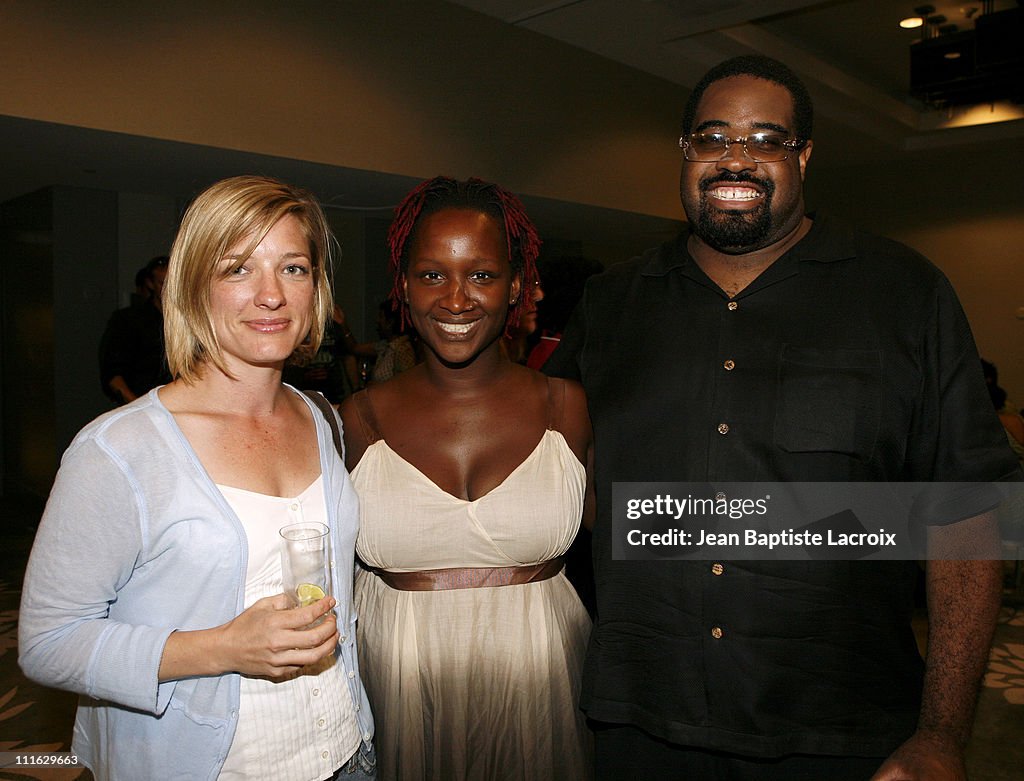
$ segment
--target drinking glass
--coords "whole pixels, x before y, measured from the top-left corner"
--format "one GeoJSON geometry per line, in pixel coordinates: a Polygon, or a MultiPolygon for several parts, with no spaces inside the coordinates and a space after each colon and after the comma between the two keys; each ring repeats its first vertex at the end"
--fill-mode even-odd
{"type": "MultiPolygon", "coordinates": [[[[282,539],[281,555],[284,590],[296,607],[307,606],[331,593],[330,548],[330,536],[328,527],[324,523],[312,522],[301,522],[282,527],[279,532],[282,539]]],[[[322,616],[313,626],[323,621],[322,616]]]]}

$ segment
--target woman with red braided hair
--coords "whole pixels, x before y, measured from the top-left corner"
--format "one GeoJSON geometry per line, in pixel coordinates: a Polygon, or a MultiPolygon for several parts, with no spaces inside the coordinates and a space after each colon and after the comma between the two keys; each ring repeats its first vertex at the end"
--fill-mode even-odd
{"type": "Polygon", "coordinates": [[[590,629],[589,617],[563,573],[562,557],[578,530],[586,503],[592,430],[580,385],[546,377],[511,361],[501,346],[502,335],[515,323],[535,285],[539,239],[518,198],[494,184],[437,177],[418,186],[400,203],[388,236],[394,284],[391,298],[421,337],[424,362],[347,400],[342,407],[349,469],[361,501],[361,520],[357,551],[366,568],[357,579],[359,653],[376,723],[379,778],[385,780],[585,779],[591,777],[589,734],[577,704],[581,665],[590,629]]]}

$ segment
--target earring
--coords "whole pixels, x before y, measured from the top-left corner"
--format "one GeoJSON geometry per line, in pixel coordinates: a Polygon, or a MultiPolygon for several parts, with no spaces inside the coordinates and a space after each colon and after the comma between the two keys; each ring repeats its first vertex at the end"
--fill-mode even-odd
{"type": "Polygon", "coordinates": [[[518,297],[514,298],[510,301],[510,306],[512,306],[516,305],[518,301],[518,297]]]}

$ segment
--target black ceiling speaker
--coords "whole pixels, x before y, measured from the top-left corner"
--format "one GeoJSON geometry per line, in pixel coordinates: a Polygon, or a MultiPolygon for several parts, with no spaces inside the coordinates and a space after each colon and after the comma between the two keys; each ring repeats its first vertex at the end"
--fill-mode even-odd
{"type": "Polygon", "coordinates": [[[1019,7],[981,15],[976,18],[974,29],[943,34],[916,41],[910,47],[910,88],[912,94],[935,106],[966,105],[998,101],[1024,102],[1024,9],[1019,7]]]}

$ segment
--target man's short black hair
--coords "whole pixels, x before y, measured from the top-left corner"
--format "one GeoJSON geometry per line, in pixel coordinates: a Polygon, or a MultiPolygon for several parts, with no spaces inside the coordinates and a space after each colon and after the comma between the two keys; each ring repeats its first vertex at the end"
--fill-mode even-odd
{"type": "Polygon", "coordinates": [[[726,78],[745,75],[756,77],[782,86],[791,94],[793,102],[794,126],[793,131],[798,139],[808,140],[812,138],[813,116],[813,105],[809,94],[804,84],[795,73],[782,63],[772,58],[758,55],[745,55],[729,59],[711,68],[696,85],[690,95],[684,110],[681,133],[685,135],[691,132],[697,106],[706,90],[711,84],[726,78]]]}

